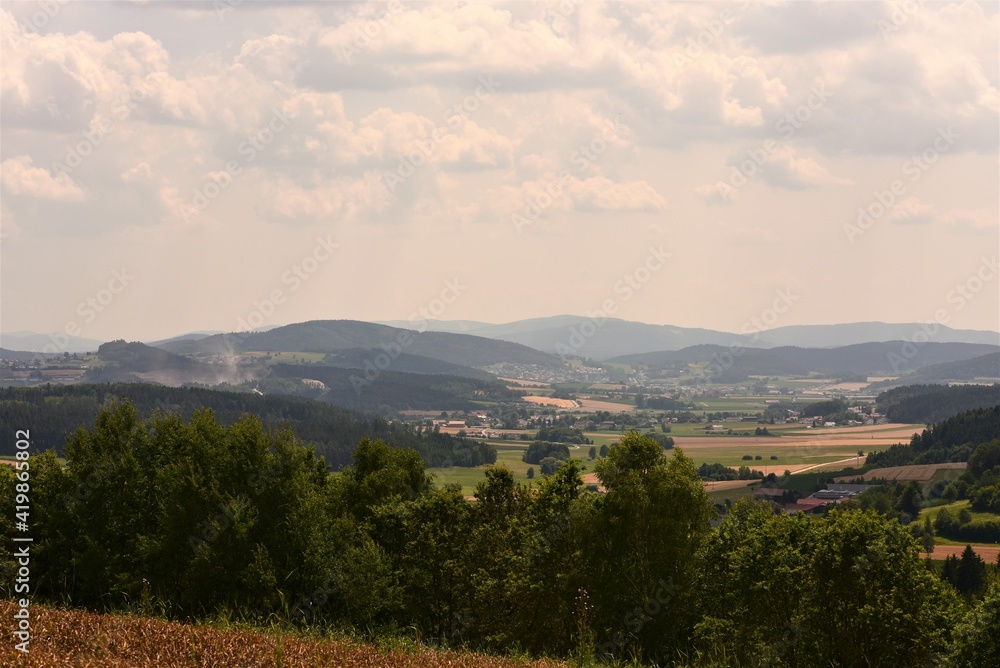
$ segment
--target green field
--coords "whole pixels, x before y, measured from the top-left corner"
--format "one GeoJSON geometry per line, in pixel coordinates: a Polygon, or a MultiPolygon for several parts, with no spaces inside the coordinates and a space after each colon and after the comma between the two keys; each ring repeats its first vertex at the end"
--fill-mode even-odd
{"type": "MultiPolygon", "coordinates": [[[[949,504],[923,508],[918,515],[918,521],[922,521],[925,516],[929,515],[933,521],[938,511],[943,508],[947,508],[955,514],[964,509],[969,510],[970,515],[973,520],[986,519],[997,519],[998,515],[993,513],[981,512],[972,510],[970,506],[970,501],[966,499],[949,504]]],[[[935,536],[935,543],[939,545],[947,545],[960,546],[969,544],[976,545],[996,545],[996,543],[987,543],[963,541],[958,541],[939,536],[935,536]]]]}
{"type": "MultiPolygon", "coordinates": [[[[745,465],[768,474],[773,473],[780,476],[788,466],[821,464],[849,458],[856,455],[858,448],[849,446],[824,446],[818,449],[792,447],[768,444],[766,438],[754,439],[743,439],[743,444],[734,438],[734,445],[715,445],[706,448],[694,447],[685,450],[685,454],[692,458],[695,465],[718,463],[728,466],[737,466],[745,465]],[[747,454],[754,456],[760,455],[763,459],[746,461],[741,458],[747,454]],[[769,459],[773,454],[777,460],[769,459]]],[[[427,469],[434,475],[436,484],[461,483],[465,495],[471,495],[476,485],[484,476],[485,467],[448,467],[427,469]]],[[[509,441],[490,441],[498,448],[497,465],[503,464],[512,470],[516,478],[528,484],[527,471],[530,465],[520,460],[527,443],[511,446],[509,441]]],[[[588,472],[593,472],[593,461],[588,459],[589,446],[583,445],[577,450],[571,449],[571,457],[582,460],[588,472]]],[[[611,434],[605,438],[617,440],[620,434],[611,434]]],[[[534,465],[536,476],[540,477],[539,467],[534,465]]],[[[830,472],[823,472],[822,477],[830,477],[830,472]]],[[[851,462],[845,462],[844,466],[850,466],[851,462]]],[[[731,490],[728,498],[734,498],[731,490]]],[[[587,434],[591,437],[601,434],[587,434]]]]}
{"type": "MultiPolygon", "coordinates": [[[[485,466],[479,467],[440,467],[427,469],[428,473],[434,474],[435,483],[439,485],[452,484],[456,483],[462,485],[464,495],[471,495],[474,491],[476,484],[485,476],[485,466]]],[[[535,470],[536,480],[541,478],[539,466],[526,463],[522,461],[521,457],[529,442],[519,446],[503,445],[493,442],[497,447],[498,455],[496,465],[504,465],[512,471],[516,479],[525,484],[533,484],[527,477],[527,469],[532,466],[535,470]]],[[[586,469],[585,473],[593,471],[593,462],[587,456],[590,446],[580,446],[578,450],[570,449],[572,458],[582,460],[586,469]]]]}
{"type": "MultiPolygon", "coordinates": [[[[732,447],[726,446],[713,446],[709,448],[689,448],[683,451],[698,465],[705,463],[720,463],[727,466],[737,466],[745,465],[769,473],[774,472],[780,475],[788,465],[817,465],[855,457],[859,448],[844,446],[824,446],[815,449],[807,448],[772,446],[762,445],[757,442],[732,447]],[[743,455],[762,456],[761,460],[743,460],[743,455]],[[771,455],[778,458],[774,460],[770,459],[771,455]]],[[[844,462],[844,466],[851,466],[852,462],[844,462]]]]}
{"type": "Polygon", "coordinates": [[[742,498],[749,498],[753,497],[753,491],[758,485],[748,486],[724,490],[716,490],[708,489],[708,494],[713,503],[720,504],[728,500],[733,503],[742,498]]]}

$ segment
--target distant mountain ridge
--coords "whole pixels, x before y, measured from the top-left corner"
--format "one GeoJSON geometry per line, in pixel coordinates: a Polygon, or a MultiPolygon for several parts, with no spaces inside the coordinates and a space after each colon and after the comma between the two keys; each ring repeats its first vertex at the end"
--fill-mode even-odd
{"type": "Polygon", "coordinates": [[[626,355],[685,349],[692,346],[710,344],[729,346],[734,344],[748,348],[770,348],[782,346],[794,346],[808,348],[832,348],[865,343],[912,340],[916,335],[928,336],[934,342],[1000,345],[1000,332],[953,329],[943,325],[924,325],[920,323],[893,323],[871,322],[824,325],[797,325],[741,334],[706,329],[656,325],[613,318],[596,321],[583,316],[561,315],[549,317],[528,319],[501,324],[488,324],[471,321],[389,321],[385,324],[406,328],[424,327],[429,331],[462,331],[468,334],[516,342],[547,352],[558,353],[567,346],[582,356],[605,360],[626,355]]]}
{"type": "Polygon", "coordinates": [[[982,344],[929,342],[910,350],[904,341],[872,342],[832,348],[805,348],[794,346],[784,346],[766,349],[746,349],[734,356],[727,347],[707,345],[690,347],[677,351],[661,351],[623,356],[612,358],[610,362],[637,365],[661,366],[675,362],[702,363],[720,359],[727,359],[726,370],[735,374],[754,375],[794,375],[815,372],[827,374],[904,374],[922,369],[938,368],[943,379],[954,365],[956,372],[968,373],[974,370],[983,370],[982,376],[989,376],[989,361],[1000,359],[999,347],[982,344]]]}
{"type": "MultiPolygon", "coordinates": [[[[242,350],[252,340],[254,346],[289,346],[296,337],[313,352],[331,352],[348,348],[373,348],[390,343],[399,334],[387,335],[390,328],[422,331],[421,342],[405,352],[468,366],[482,364],[467,354],[446,352],[449,343],[430,334],[463,335],[520,344],[547,354],[573,354],[601,361],[626,355],[685,349],[692,346],[709,344],[761,349],[788,346],[811,348],[831,348],[864,343],[909,340],[925,336],[932,342],[1000,345],[1000,332],[956,329],[938,324],[865,322],[824,325],[792,325],[757,332],[733,333],[709,329],[650,324],[614,318],[596,320],[583,316],[560,315],[498,324],[469,320],[442,321],[438,320],[366,322],[348,320],[317,320],[269,328],[248,336],[241,334],[234,337],[242,350]],[[248,338],[279,331],[275,338],[248,338]],[[330,328],[316,323],[352,323],[330,328]]],[[[207,332],[190,332],[147,344],[177,353],[224,353],[229,351],[222,334],[207,332]]],[[[0,333],[0,346],[10,351],[41,351],[61,336],[29,332],[0,333]]],[[[95,352],[101,341],[68,336],[68,341],[58,352],[95,352]]],[[[506,351],[518,358],[528,358],[528,353],[511,348],[506,351]]],[[[543,366],[552,363],[552,359],[534,358],[543,366]]],[[[460,339],[453,339],[449,344],[461,347],[460,339]]]]}
{"type": "Polygon", "coordinates": [[[44,334],[28,331],[19,331],[0,334],[0,348],[15,352],[43,352],[51,354],[74,353],[83,353],[96,351],[103,342],[99,340],[66,335],[60,332],[49,334],[44,334]]]}

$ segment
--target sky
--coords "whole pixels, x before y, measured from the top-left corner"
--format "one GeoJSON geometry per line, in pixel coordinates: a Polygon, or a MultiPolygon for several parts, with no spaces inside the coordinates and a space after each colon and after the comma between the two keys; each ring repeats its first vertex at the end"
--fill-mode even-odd
{"type": "Polygon", "coordinates": [[[231,331],[317,319],[389,320],[425,317],[501,322],[560,314],[607,315],[644,322],[734,331],[764,313],[766,327],[865,321],[944,323],[957,328],[1000,330],[1000,92],[1000,2],[494,2],[93,2],[50,0],[0,3],[0,330],[72,333],[85,338],[150,340],[197,330],[231,331]]]}

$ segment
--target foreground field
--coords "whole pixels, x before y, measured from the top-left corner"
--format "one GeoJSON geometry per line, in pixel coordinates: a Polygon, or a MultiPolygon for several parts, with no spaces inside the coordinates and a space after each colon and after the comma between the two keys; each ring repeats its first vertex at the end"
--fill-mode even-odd
{"type": "MultiPolygon", "coordinates": [[[[569,664],[551,661],[524,661],[473,654],[408,647],[405,651],[381,649],[342,639],[313,639],[287,634],[189,625],[149,618],[115,614],[103,615],[75,610],[66,611],[32,604],[31,613],[32,632],[28,655],[15,650],[11,634],[6,633],[0,649],[0,666],[60,667],[68,666],[135,668],[231,666],[248,667],[289,667],[338,666],[392,668],[442,667],[457,668],[563,668],[569,664]]],[[[12,619],[16,608],[11,601],[0,600],[0,615],[6,620],[12,619]]]]}

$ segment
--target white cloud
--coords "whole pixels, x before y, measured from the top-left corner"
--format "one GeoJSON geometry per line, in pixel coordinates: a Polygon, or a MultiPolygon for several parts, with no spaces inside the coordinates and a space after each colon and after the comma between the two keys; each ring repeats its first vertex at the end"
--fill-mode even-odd
{"type": "Polygon", "coordinates": [[[33,166],[33,160],[30,156],[21,155],[3,161],[0,165],[0,179],[5,190],[11,195],[50,200],[81,201],[86,197],[82,188],[65,172],[54,177],[47,169],[33,166]]]}
{"type": "Polygon", "coordinates": [[[955,208],[941,211],[936,207],[923,201],[917,197],[910,196],[895,204],[889,213],[888,219],[893,222],[901,224],[932,225],[981,231],[994,230],[1000,229],[1000,221],[996,214],[984,209],[977,209],[955,208]]]}
{"type": "Polygon", "coordinates": [[[798,156],[796,150],[788,146],[782,146],[770,154],[767,162],[762,171],[762,176],[765,181],[773,186],[792,189],[834,185],[848,185],[852,183],[850,179],[834,176],[827,169],[811,158],[798,156]]]}

